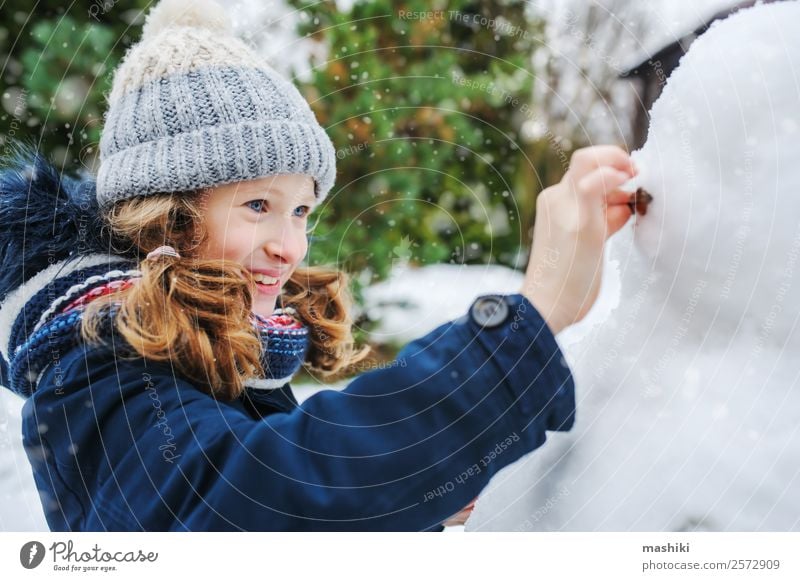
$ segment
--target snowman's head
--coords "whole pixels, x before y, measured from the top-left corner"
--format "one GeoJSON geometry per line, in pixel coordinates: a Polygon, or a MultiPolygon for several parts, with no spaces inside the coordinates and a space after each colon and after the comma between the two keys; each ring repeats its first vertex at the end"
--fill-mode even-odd
{"type": "Polygon", "coordinates": [[[655,197],[645,216],[636,221],[634,247],[650,273],[657,273],[663,300],[684,306],[689,300],[696,300],[707,317],[773,319],[770,331],[779,339],[790,331],[800,310],[800,79],[800,2],[788,2],[754,6],[716,23],[693,44],[667,82],[659,100],[653,105],[647,143],[632,155],[641,173],[631,185],[643,187],[655,197]]]}

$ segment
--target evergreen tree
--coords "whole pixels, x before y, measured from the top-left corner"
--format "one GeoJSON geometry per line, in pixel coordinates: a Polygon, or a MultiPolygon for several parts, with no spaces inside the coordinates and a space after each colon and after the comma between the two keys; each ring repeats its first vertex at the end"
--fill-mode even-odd
{"type": "Polygon", "coordinates": [[[520,141],[520,127],[529,117],[533,78],[529,65],[541,33],[541,24],[530,21],[522,1],[391,2],[387,0],[357,1],[345,13],[332,1],[290,0],[304,15],[300,31],[328,47],[326,59],[314,63],[311,81],[302,89],[337,147],[338,183],[320,216],[311,253],[320,262],[335,261],[353,272],[369,273],[362,284],[385,277],[396,263],[499,263],[519,268],[527,257],[536,193],[542,188],[536,177],[548,155],[548,148],[537,144],[528,147],[520,141]]]}
{"type": "Polygon", "coordinates": [[[106,105],[104,94],[110,90],[111,74],[129,45],[136,41],[140,35],[143,11],[150,3],[145,0],[120,2],[77,0],[68,4],[58,3],[51,0],[37,3],[34,11],[29,1],[7,0],[2,7],[2,23],[0,27],[0,60],[3,64],[0,82],[3,110],[0,116],[0,144],[6,152],[13,139],[34,143],[68,171],[81,167],[91,170],[96,169],[97,151],[106,105]]]}

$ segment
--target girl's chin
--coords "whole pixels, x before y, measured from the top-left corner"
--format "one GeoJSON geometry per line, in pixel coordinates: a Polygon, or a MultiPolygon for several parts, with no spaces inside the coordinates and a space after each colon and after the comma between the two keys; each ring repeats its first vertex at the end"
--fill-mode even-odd
{"type": "Polygon", "coordinates": [[[258,315],[265,318],[271,316],[275,310],[276,302],[275,297],[270,300],[262,300],[254,301],[252,310],[258,315]]]}

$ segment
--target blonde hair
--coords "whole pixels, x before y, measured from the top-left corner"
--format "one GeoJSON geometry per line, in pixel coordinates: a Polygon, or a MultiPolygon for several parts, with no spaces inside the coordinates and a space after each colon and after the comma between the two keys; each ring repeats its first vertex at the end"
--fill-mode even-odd
{"type": "MultiPolygon", "coordinates": [[[[175,369],[202,390],[220,399],[230,400],[240,396],[247,377],[265,377],[261,361],[262,344],[251,322],[252,294],[255,284],[250,271],[228,261],[203,259],[198,252],[208,238],[203,225],[203,192],[187,192],[132,198],[118,202],[105,213],[104,222],[110,233],[112,249],[117,254],[137,258],[164,244],[174,247],[182,258],[163,257],[140,262],[141,279],[129,288],[97,299],[88,304],[81,326],[82,337],[92,343],[104,342],[103,324],[111,302],[122,302],[114,320],[114,328],[134,351],[133,357],[143,357],[156,361],[171,361],[175,369]]],[[[352,302],[347,273],[326,267],[298,267],[283,288],[282,305],[293,307],[309,331],[310,344],[304,365],[311,371],[327,376],[339,373],[367,357],[370,347],[355,350],[350,313],[352,302]]]]}

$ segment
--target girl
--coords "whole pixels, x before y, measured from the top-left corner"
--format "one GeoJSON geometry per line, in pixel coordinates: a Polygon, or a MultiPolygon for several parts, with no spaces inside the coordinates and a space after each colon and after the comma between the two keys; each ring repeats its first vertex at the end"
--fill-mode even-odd
{"type": "Polygon", "coordinates": [[[569,430],[574,420],[573,382],[552,335],[583,316],[595,299],[604,240],[630,218],[626,195],[616,188],[634,174],[627,154],[615,147],[578,151],[563,182],[539,195],[536,237],[524,287],[518,294],[480,296],[466,315],[405,346],[392,365],[357,376],[344,391],[323,390],[298,406],[288,382],[302,364],[323,373],[337,372],[367,355],[353,346],[346,277],[337,271],[299,266],[307,251],[308,214],[323,203],[335,180],[335,151],[301,94],[232,36],[221,9],[212,3],[165,0],[149,14],[140,44],[131,48],[115,74],[101,145],[101,164],[96,181],[63,179],[39,154],[22,152],[0,178],[3,274],[0,278],[0,349],[7,369],[3,383],[24,397],[23,438],[51,530],[441,530],[443,522],[468,506],[497,471],[544,443],[546,430],[569,430]]]}

